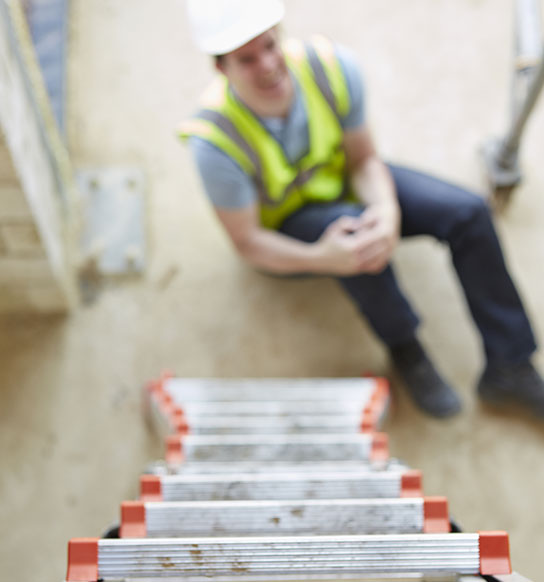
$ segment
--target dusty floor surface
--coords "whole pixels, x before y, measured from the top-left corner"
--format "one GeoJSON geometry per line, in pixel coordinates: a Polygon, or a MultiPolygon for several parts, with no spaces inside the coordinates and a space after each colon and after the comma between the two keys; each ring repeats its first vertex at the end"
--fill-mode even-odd
{"type": "MultiPolygon", "coordinates": [[[[181,3],[173,0],[72,0],[70,18],[68,140],[76,167],[129,164],[141,167],[148,177],[148,221],[150,264],[144,281],[107,287],[94,304],[83,306],[69,318],[2,320],[0,330],[0,497],[0,521],[4,533],[0,551],[3,579],[52,582],[64,579],[68,538],[99,535],[118,518],[119,501],[136,497],[138,477],[146,463],[162,455],[162,448],[145,429],[140,412],[140,387],[166,368],[185,376],[352,376],[364,371],[389,374],[384,350],[334,283],[327,280],[285,282],[255,274],[235,256],[203,197],[187,151],[175,140],[174,129],[192,110],[212,71],[207,60],[192,47],[181,3]]],[[[368,115],[381,151],[386,158],[422,168],[479,190],[484,184],[476,150],[484,139],[504,129],[508,102],[513,2],[506,0],[335,0],[290,0],[285,31],[305,38],[317,30],[352,47],[364,68],[368,96],[368,115]]],[[[514,568],[535,581],[541,580],[544,543],[544,427],[523,414],[490,412],[479,407],[473,389],[483,362],[479,342],[445,252],[437,243],[422,240],[403,244],[395,257],[402,283],[426,321],[420,333],[446,376],[457,386],[466,405],[462,416],[442,423],[419,414],[394,384],[395,405],[387,425],[393,454],[424,472],[425,493],[448,495],[452,515],[468,531],[505,528],[510,534],[514,568]]],[[[544,107],[539,107],[525,139],[523,156],[526,179],[509,212],[497,220],[507,257],[539,336],[544,337],[544,269],[544,168],[541,163],[544,107]]],[[[535,361],[544,369],[544,355],[539,351],[535,361]]]]}

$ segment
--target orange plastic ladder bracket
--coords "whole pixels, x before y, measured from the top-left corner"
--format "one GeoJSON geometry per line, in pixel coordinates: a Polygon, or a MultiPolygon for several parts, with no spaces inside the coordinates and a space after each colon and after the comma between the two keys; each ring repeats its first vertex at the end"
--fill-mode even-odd
{"type": "Polygon", "coordinates": [[[512,573],[511,567],[508,534],[504,531],[490,531],[486,532],[479,532],[480,566],[480,573],[483,575],[508,574],[512,573]]]}
{"type": "Polygon", "coordinates": [[[156,475],[142,475],[140,478],[140,499],[143,501],[163,501],[161,478],[156,475]]]}
{"type": "Polygon", "coordinates": [[[68,548],[68,565],[66,578],[67,582],[96,582],[98,578],[98,538],[75,538],[69,541],[68,548]]]}
{"type": "Polygon", "coordinates": [[[424,533],[431,533],[435,534],[442,533],[449,533],[451,530],[449,519],[448,505],[447,498],[443,497],[425,497],[423,502],[424,512],[424,525],[423,529],[424,533]]]}
{"type": "Polygon", "coordinates": [[[418,470],[409,470],[402,474],[401,479],[400,496],[404,498],[413,497],[420,497],[423,495],[422,480],[422,472],[418,470]]]}
{"type": "Polygon", "coordinates": [[[121,503],[121,515],[120,538],[140,538],[146,536],[146,520],[145,505],[143,501],[126,501],[121,503]]]}

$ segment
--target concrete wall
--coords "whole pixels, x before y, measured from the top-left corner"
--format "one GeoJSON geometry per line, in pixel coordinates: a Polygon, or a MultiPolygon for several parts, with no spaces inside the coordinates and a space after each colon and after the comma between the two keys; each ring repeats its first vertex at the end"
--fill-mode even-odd
{"type": "Polygon", "coordinates": [[[59,137],[33,51],[22,9],[16,0],[0,0],[0,312],[64,312],[76,303],[76,293],[74,256],[75,208],[69,159],[59,137]]]}

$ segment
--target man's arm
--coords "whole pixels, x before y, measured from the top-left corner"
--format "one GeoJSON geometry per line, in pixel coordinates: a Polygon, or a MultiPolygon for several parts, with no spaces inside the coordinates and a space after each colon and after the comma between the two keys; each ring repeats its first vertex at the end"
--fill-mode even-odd
{"type": "Polygon", "coordinates": [[[364,128],[345,131],[344,144],[350,176],[357,195],[366,206],[366,210],[359,218],[344,216],[332,223],[315,243],[305,243],[276,231],[263,228],[259,223],[257,203],[253,203],[238,209],[226,209],[216,206],[215,210],[219,219],[240,255],[254,267],[279,274],[307,273],[333,274],[346,276],[364,273],[374,273],[382,271],[390,260],[399,235],[400,212],[392,179],[387,168],[377,156],[369,132],[364,128]]]}
{"type": "Polygon", "coordinates": [[[266,229],[260,225],[256,191],[251,180],[232,159],[223,152],[200,138],[192,138],[189,143],[202,179],[205,190],[209,197],[220,220],[240,255],[252,265],[260,269],[280,274],[301,273],[316,273],[346,275],[359,273],[359,258],[357,252],[357,238],[350,235],[358,226],[358,218],[343,217],[329,226],[317,242],[311,244],[302,242],[278,232],[266,229]]]}
{"type": "Polygon", "coordinates": [[[358,198],[365,204],[366,208],[361,217],[358,234],[365,234],[359,238],[361,247],[359,256],[361,269],[368,273],[376,273],[381,271],[387,266],[398,241],[400,230],[400,210],[393,180],[388,169],[378,156],[368,129],[361,127],[351,130],[347,130],[344,135],[344,146],[346,154],[348,171],[350,175],[351,184],[358,198]]]}
{"type": "Polygon", "coordinates": [[[239,209],[223,209],[215,206],[216,213],[239,254],[254,267],[278,274],[311,273],[350,275],[361,272],[360,264],[358,236],[351,234],[359,228],[359,218],[343,216],[332,223],[315,243],[303,242],[276,231],[264,228],[259,224],[257,203],[239,209]]]}

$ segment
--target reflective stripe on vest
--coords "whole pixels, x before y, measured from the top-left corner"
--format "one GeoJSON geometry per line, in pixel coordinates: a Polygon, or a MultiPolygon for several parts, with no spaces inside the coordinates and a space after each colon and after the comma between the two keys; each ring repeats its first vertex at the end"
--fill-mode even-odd
{"type": "Polygon", "coordinates": [[[285,42],[285,53],[289,68],[298,80],[307,113],[309,138],[309,152],[293,165],[286,159],[282,148],[255,116],[233,96],[224,77],[216,79],[203,98],[203,109],[191,120],[183,125],[180,133],[181,137],[198,136],[212,143],[233,158],[255,183],[259,197],[261,222],[265,227],[278,228],[286,217],[309,201],[332,201],[345,194],[345,156],[342,146],[343,133],[339,119],[349,111],[349,95],[342,70],[335,56],[332,44],[322,37],[316,37],[308,47],[297,41],[285,42]]]}

